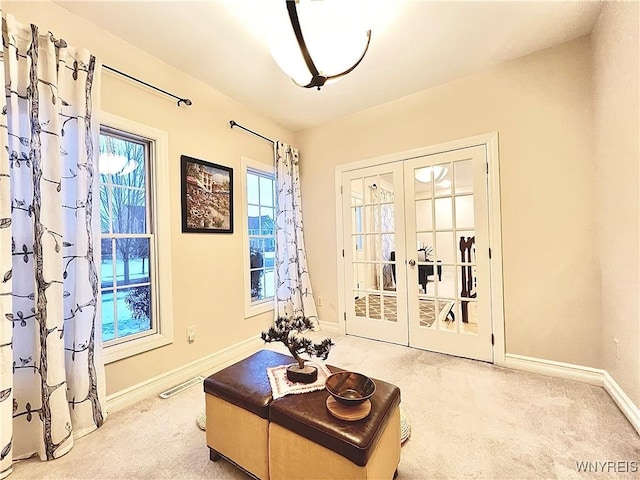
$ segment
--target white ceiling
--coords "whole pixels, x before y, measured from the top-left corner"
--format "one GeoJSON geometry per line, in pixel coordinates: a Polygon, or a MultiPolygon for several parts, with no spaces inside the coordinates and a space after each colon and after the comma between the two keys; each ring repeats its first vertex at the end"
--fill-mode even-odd
{"type": "MultiPolygon", "coordinates": [[[[323,87],[321,91],[299,88],[282,73],[270,56],[265,36],[267,17],[265,10],[273,0],[149,1],[69,1],[57,0],[57,4],[97,25],[208,84],[232,98],[255,109],[294,131],[312,126],[423,90],[493,65],[590,34],[602,6],[600,1],[474,2],[399,0],[377,0],[383,9],[382,17],[388,23],[373,26],[371,45],[363,62],[351,73],[338,82],[323,87]]],[[[144,79],[162,87],[161,79],[144,79]]],[[[190,92],[176,92],[188,97],[190,92]]]]}

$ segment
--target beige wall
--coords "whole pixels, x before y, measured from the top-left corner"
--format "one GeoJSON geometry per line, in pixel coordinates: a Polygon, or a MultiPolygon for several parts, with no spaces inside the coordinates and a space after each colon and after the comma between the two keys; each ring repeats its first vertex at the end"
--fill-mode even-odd
{"type": "Polygon", "coordinates": [[[592,101],[592,73],[590,39],[585,37],[377,107],[300,132],[295,137],[301,152],[301,175],[307,252],[314,290],[324,301],[318,312],[322,321],[336,322],[341,312],[337,311],[334,169],[337,165],[495,131],[499,132],[504,272],[504,294],[507,352],[595,367],[602,367],[599,281],[596,241],[592,101]]]}
{"type": "Polygon", "coordinates": [[[596,157],[598,180],[598,216],[600,263],[602,274],[603,363],[605,368],[636,404],[640,407],[640,310],[639,253],[640,249],[639,226],[640,212],[639,203],[640,125],[639,4],[635,2],[612,2],[605,5],[592,35],[594,62],[596,157]],[[620,358],[616,358],[614,338],[620,341],[620,358]]]}
{"type": "MultiPolygon", "coordinates": [[[[227,127],[232,118],[274,138],[291,141],[300,147],[303,197],[309,265],[316,294],[325,300],[319,311],[322,321],[337,322],[334,166],[498,130],[500,146],[506,340],[507,352],[608,369],[638,404],[640,396],[638,297],[638,37],[638,4],[606,6],[593,36],[593,59],[590,38],[583,38],[293,135],[269,120],[190,77],[75,16],[51,2],[29,3],[4,1],[1,7],[22,21],[35,23],[76,46],[86,46],[107,64],[192,99],[194,106],[177,108],[172,100],[107,73],[102,78],[102,108],[106,111],[169,132],[171,188],[173,295],[175,327],[175,344],[106,366],[108,393],[116,392],[232,345],[258,333],[270,319],[269,314],[244,320],[241,234],[225,235],[181,234],[180,229],[179,155],[186,154],[233,167],[238,184],[241,155],[271,163],[271,146],[227,127]],[[198,339],[191,345],[186,342],[186,325],[196,325],[198,339]],[[612,339],[615,335],[621,342],[621,361],[613,359],[612,339]],[[603,300],[600,295],[599,259],[596,238],[599,229],[603,300]],[[596,124],[594,129],[594,71],[596,124]],[[594,134],[598,140],[594,155],[594,134]]],[[[239,188],[234,197],[236,233],[241,231],[239,188]]]]}
{"type": "Polygon", "coordinates": [[[241,155],[267,163],[272,163],[272,146],[240,131],[229,129],[228,120],[233,119],[270,137],[291,142],[292,134],[271,121],[138,49],[75,16],[51,2],[26,3],[3,2],[2,8],[24,23],[33,23],[76,46],[88,48],[103,62],[164,89],[191,98],[193,107],[177,107],[174,101],[131,82],[106,73],[102,77],[102,110],[166,131],[169,135],[170,189],[162,194],[169,195],[171,202],[173,290],[175,340],[172,345],[108,365],[106,369],[108,393],[113,393],[194,361],[258,334],[271,318],[268,314],[244,320],[242,223],[239,190],[241,155]],[[181,234],[180,177],[180,154],[184,154],[233,167],[235,178],[234,207],[235,233],[231,235],[181,234]],[[186,340],[187,325],[196,325],[197,337],[195,343],[189,345],[186,340]]]}

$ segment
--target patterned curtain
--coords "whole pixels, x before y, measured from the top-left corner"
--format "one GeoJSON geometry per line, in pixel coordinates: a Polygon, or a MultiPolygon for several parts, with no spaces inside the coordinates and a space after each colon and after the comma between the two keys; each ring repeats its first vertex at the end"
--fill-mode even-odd
{"type": "Polygon", "coordinates": [[[6,94],[1,98],[0,133],[0,479],[11,473],[13,459],[24,458],[37,453],[42,460],[54,459],[68,452],[73,444],[73,439],[98,427],[104,422],[104,378],[101,357],[101,328],[97,309],[99,290],[94,232],[99,232],[96,161],[99,124],[92,112],[97,110],[99,69],[93,56],[86,51],[76,51],[50,33],[40,32],[35,25],[23,26],[7,14],[3,24],[3,49],[0,70],[6,94]]]}
{"type": "Polygon", "coordinates": [[[291,318],[302,316],[309,318],[315,325],[314,329],[318,329],[318,320],[307,266],[303,235],[303,229],[299,172],[299,158],[297,149],[280,142],[275,142],[276,188],[277,193],[276,202],[276,312],[279,317],[291,318]]]}
{"type": "MultiPolygon", "coordinates": [[[[395,228],[394,207],[393,203],[387,203],[394,201],[394,192],[381,186],[379,186],[371,191],[372,200],[379,204],[374,207],[375,215],[375,232],[394,232],[395,228]],[[381,209],[378,212],[377,208],[381,209]]],[[[391,234],[381,235],[381,245],[377,244],[380,240],[376,237],[376,250],[382,253],[381,259],[384,263],[390,261],[392,251],[395,251],[395,235],[391,234]]],[[[393,276],[393,270],[391,264],[384,264],[382,279],[383,284],[379,286],[378,266],[376,269],[376,279],[375,284],[377,289],[391,290],[395,290],[396,286],[393,276]]]]}

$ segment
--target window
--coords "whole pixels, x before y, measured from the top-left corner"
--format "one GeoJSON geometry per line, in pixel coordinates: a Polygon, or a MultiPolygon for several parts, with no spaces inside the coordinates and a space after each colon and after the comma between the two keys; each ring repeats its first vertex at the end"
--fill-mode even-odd
{"type": "Polygon", "coordinates": [[[275,292],[275,179],[272,167],[243,158],[246,223],[245,245],[248,255],[248,260],[246,264],[247,280],[246,284],[247,316],[251,316],[272,309],[275,292]]]}
{"type": "Polygon", "coordinates": [[[158,213],[169,209],[167,204],[156,192],[167,182],[166,162],[166,134],[104,113],[100,132],[99,185],[101,244],[100,288],[101,296],[102,336],[105,349],[105,362],[113,361],[154,348],[171,343],[173,334],[170,294],[171,270],[168,260],[169,252],[168,220],[158,213]],[[158,248],[162,237],[162,251],[158,248]],[[159,295],[166,290],[169,295],[159,295]],[[162,276],[159,267],[162,263],[162,276]]]}

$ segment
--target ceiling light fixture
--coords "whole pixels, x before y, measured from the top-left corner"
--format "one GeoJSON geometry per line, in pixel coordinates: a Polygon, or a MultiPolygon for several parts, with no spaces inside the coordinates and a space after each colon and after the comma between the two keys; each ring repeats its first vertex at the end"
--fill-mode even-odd
{"type": "Polygon", "coordinates": [[[281,69],[299,86],[306,88],[316,87],[318,90],[327,83],[337,80],[354,70],[363,59],[369,47],[371,36],[370,29],[363,35],[357,21],[363,18],[360,2],[340,0],[285,0],[290,25],[284,24],[274,25],[271,37],[270,48],[273,57],[281,69]],[[304,25],[304,34],[300,25],[304,25]]]}
{"type": "MultiPolygon", "coordinates": [[[[106,137],[106,143],[101,145],[101,150],[98,161],[98,169],[100,174],[105,175],[124,175],[129,173],[136,169],[139,164],[134,160],[120,153],[116,153],[112,137],[108,135],[106,137]]],[[[102,142],[102,135],[101,137],[101,144],[102,142]]]]}
{"type": "Polygon", "coordinates": [[[437,182],[441,180],[446,176],[449,168],[437,165],[435,166],[425,167],[415,170],[415,178],[420,182],[424,183],[428,183],[432,181],[437,182]]]}
{"type": "Polygon", "coordinates": [[[127,157],[120,155],[118,155],[112,152],[108,152],[106,153],[101,153],[99,159],[99,170],[100,174],[106,175],[117,174],[124,168],[128,161],[127,157]]]}

